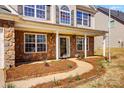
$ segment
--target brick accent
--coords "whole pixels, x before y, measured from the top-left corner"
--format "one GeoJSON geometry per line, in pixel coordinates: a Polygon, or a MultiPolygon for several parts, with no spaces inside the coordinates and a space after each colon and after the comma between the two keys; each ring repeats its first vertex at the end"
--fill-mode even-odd
{"type": "MultiPolygon", "coordinates": [[[[56,57],[56,34],[52,33],[39,33],[42,34],[47,34],[47,53],[41,53],[43,52],[39,53],[24,53],[24,33],[30,33],[32,32],[20,31],[15,31],[15,43],[16,41],[15,49],[16,53],[15,54],[16,62],[24,62],[37,61],[49,59],[55,59],[56,57]]],[[[75,57],[75,54],[80,53],[84,53],[84,51],[80,51],[80,52],[76,50],[76,35],[63,35],[66,36],[70,36],[70,53],[71,57],[75,57]]],[[[89,43],[90,41],[89,48],[90,50],[88,51],[88,55],[93,55],[94,53],[94,37],[89,37],[89,43]]]]}
{"type": "MultiPolygon", "coordinates": [[[[84,55],[84,51],[77,51],[76,40],[76,35],[72,35],[71,37],[70,35],[70,42],[71,46],[70,44],[71,52],[71,57],[75,57],[76,54],[82,54],[83,53],[84,55]]],[[[94,55],[94,37],[89,37],[89,51],[87,51],[87,55],[89,56],[94,55]]]]}

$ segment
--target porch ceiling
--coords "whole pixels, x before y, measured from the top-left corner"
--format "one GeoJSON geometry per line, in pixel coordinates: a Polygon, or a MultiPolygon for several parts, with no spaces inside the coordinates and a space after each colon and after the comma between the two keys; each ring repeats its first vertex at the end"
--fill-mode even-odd
{"type": "Polygon", "coordinates": [[[6,14],[0,14],[0,18],[5,19],[3,20],[8,20],[15,21],[15,30],[19,30],[30,31],[39,32],[54,33],[59,32],[59,34],[66,34],[81,35],[86,35],[84,34],[91,36],[101,36],[106,34],[108,32],[99,30],[92,29],[80,28],[71,26],[67,26],[55,24],[40,22],[36,22],[22,19],[22,17],[20,16],[9,14],[10,15],[6,14]]]}

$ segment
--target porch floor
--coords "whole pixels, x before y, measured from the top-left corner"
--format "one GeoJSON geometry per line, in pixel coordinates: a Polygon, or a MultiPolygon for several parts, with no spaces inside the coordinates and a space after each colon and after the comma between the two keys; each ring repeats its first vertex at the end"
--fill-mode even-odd
{"type": "Polygon", "coordinates": [[[80,61],[75,58],[69,58],[71,59],[67,59],[76,63],[78,67],[75,69],[71,71],[60,73],[49,75],[41,77],[33,78],[25,80],[15,81],[7,83],[8,85],[10,83],[16,86],[17,87],[22,88],[26,88],[34,86],[40,83],[40,84],[52,81],[53,81],[55,77],[56,80],[60,80],[68,77],[71,75],[72,76],[76,76],[77,74],[80,75],[84,73],[88,72],[93,69],[93,66],[90,64],[86,62],[80,61]]]}

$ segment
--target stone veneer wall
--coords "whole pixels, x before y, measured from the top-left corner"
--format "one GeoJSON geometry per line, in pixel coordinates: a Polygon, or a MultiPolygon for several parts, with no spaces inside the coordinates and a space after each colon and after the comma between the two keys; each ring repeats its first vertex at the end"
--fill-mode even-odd
{"type": "Polygon", "coordinates": [[[10,68],[8,67],[15,66],[15,35],[14,26],[14,22],[10,21],[0,20],[0,24],[1,22],[0,26],[4,28],[4,52],[5,54],[4,55],[5,67],[10,68]]]}
{"type": "Polygon", "coordinates": [[[16,30],[15,33],[15,43],[16,41],[15,45],[16,43],[15,49],[16,53],[15,54],[16,58],[16,62],[28,62],[37,61],[49,59],[55,59],[56,55],[56,50],[55,46],[56,48],[56,42],[55,44],[56,40],[56,34],[50,33],[49,34],[47,33],[38,33],[41,34],[47,34],[47,53],[46,52],[36,53],[24,53],[24,33],[31,33],[33,32],[19,31],[16,30]]]}

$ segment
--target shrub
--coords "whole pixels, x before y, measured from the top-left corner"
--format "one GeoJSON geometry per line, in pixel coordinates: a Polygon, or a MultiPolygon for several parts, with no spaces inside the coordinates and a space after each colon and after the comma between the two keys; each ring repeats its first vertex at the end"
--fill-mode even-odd
{"type": "Polygon", "coordinates": [[[71,64],[67,64],[68,67],[71,68],[73,67],[71,64]]]}
{"type": "Polygon", "coordinates": [[[56,85],[59,85],[59,83],[55,78],[54,76],[54,81],[52,82],[56,85]]]}
{"type": "Polygon", "coordinates": [[[84,54],[80,54],[80,57],[83,59],[84,58],[84,54]]]}
{"type": "Polygon", "coordinates": [[[77,74],[76,76],[76,80],[81,80],[80,76],[77,74]]]}
{"type": "Polygon", "coordinates": [[[15,85],[11,84],[8,84],[4,87],[9,88],[15,88],[15,85]]]}
{"type": "Polygon", "coordinates": [[[71,75],[67,78],[68,80],[68,82],[72,82],[72,75],[71,75]]]}
{"type": "Polygon", "coordinates": [[[50,66],[45,60],[44,64],[47,68],[48,67],[50,66]]]}

